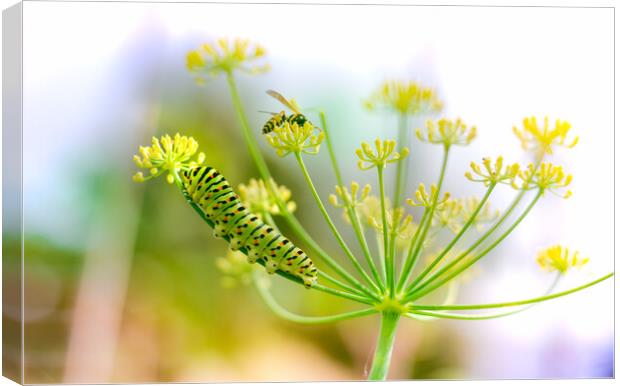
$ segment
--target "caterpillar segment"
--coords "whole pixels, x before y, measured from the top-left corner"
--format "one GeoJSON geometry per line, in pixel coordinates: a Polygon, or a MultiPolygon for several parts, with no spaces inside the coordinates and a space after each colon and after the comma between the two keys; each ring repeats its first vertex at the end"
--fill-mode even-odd
{"type": "Polygon", "coordinates": [[[230,244],[230,248],[233,250],[237,250],[244,246],[251,235],[261,230],[261,228],[267,226],[256,216],[252,215],[247,221],[244,221],[236,225],[234,229],[231,233],[230,244]]]}
{"type": "MultiPolygon", "coordinates": [[[[318,273],[316,268],[309,257],[289,240],[248,210],[241,202],[239,197],[232,189],[225,178],[215,168],[200,166],[182,172],[183,187],[187,196],[200,207],[206,217],[213,222],[214,237],[228,238],[231,250],[245,249],[249,263],[254,263],[259,260],[263,260],[266,271],[271,274],[279,270],[299,278],[308,289],[317,282],[318,273]]],[[[301,114],[294,114],[290,117],[299,115],[305,119],[301,114]]]]}
{"type": "Polygon", "coordinates": [[[234,206],[239,197],[232,191],[232,190],[228,191],[216,200],[213,200],[213,202],[208,202],[206,207],[203,208],[207,217],[207,218],[215,220],[219,215],[223,213],[228,209],[234,206]]]}
{"type": "Polygon", "coordinates": [[[251,248],[247,255],[249,263],[255,263],[259,258],[263,257],[267,260],[264,254],[266,248],[274,242],[276,241],[277,232],[272,228],[267,226],[260,231],[260,232],[250,239],[250,243],[248,244],[251,248]]]}
{"type": "Polygon", "coordinates": [[[234,208],[230,214],[225,214],[224,218],[221,222],[224,227],[224,235],[229,236],[234,235],[233,231],[236,226],[241,222],[245,221],[247,217],[253,215],[244,207],[240,205],[234,208]]]}

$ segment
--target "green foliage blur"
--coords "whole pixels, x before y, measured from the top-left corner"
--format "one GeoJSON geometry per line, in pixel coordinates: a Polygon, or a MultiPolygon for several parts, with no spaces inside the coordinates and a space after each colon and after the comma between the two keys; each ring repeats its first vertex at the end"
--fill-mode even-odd
{"type": "MultiPolygon", "coordinates": [[[[210,165],[223,171],[234,187],[258,175],[249,158],[223,82],[217,81],[198,88],[180,68],[163,78],[188,80],[183,82],[164,81],[158,98],[151,96],[154,125],[136,128],[131,143],[108,143],[95,149],[80,146],[82,153],[113,154],[115,160],[78,166],[71,188],[80,192],[68,216],[80,215],[86,218],[83,244],[67,246],[48,235],[32,233],[26,223],[25,246],[25,380],[29,383],[94,382],[275,381],[364,379],[374,346],[378,320],[370,318],[322,326],[300,326],[279,319],[268,310],[251,286],[224,287],[215,259],[226,254],[226,243],[211,236],[211,229],[191,210],[178,190],[161,179],[142,184],[133,183],[130,176],[136,171],[131,159],[139,144],[149,144],[151,136],[178,132],[196,138],[210,165]]],[[[458,341],[436,333],[428,334],[425,324],[401,327],[403,338],[396,347],[391,378],[449,378],[459,375],[458,341]]],[[[289,173],[285,163],[264,147],[267,159],[279,183],[289,187],[298,206],[297,215],[328,251],[336,252],[336,245],[317,216],[300,175],[289,173]]],[[[351,310],[346,302],[273,278],[273,290],[278,300],[300,314],[320,315],[351,310]]],[[[314,169],[323,192],[332,188],[333,177],[324,172],[319,160],[314,169]]],[[[263,95],[262,86],[244,78],[239,84],[243,95],[263,95]]],[[[245,99],[258,133],[268,116],[250,111],[261,102],[245,99]]],[[[19,273],[19,242],[15,240],[11,246],[15,274],[19,273]]],[[[5,326],[19,327],[19,315],[4,315],[5,326]]]]}

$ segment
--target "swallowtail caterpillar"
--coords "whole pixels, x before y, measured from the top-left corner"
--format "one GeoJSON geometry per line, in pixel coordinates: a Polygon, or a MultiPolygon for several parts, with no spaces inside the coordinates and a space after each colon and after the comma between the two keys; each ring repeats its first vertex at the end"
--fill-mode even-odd
{"type": "Polygon", "coordinates": [[[259,260],[263,260],[266,271],[271,275],[278,269],[302,280],[306,288],[311,288],[316,282],[318,277],[316,268],[311,260],[304,252],[276,230],[263,222],[260,218],[244,207],[239,197],[232,189],[229,183],[216,169],[206,166],[200,166],[182,171],[181,177],[186,196],[201,209],[207,219],[211,220],[214,225],[214,236],[219,238],[228,237],[231,250],[245,249],[249,262],[254,263],[259,260]]]}

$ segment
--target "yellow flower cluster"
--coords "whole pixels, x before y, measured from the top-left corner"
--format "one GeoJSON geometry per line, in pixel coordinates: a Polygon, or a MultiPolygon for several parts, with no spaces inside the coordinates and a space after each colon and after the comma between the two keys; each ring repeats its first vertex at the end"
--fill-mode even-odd
{"type": "Polygon", "coordinates": [[[375,167],[383,169],[387,164],[396,162],[404,158],[408,155],[409,151],[406,147],[401,150],[400,153],[395,151],[396,141],[392,140],[384,140],[376,139],[374,142],[375,146],[375,150],[372,149],[371,145],[366,142],[362,142],[361,147],[362,148],[356,149],[356,155],[359,157],[358,166],[361,170],[368,170],[375,167]]]}
{"type": "MultiPolygon", "coordinates": [[[[259,215],[263,213],[268,213],[272,215],[279,215],[280,211],[276,199],[267,188],[263,180],[250,179],[249,184],[239,184],[238,189],[241,200],[250,211],[259,215]]],[[[272,180],[272,185],[278,189],[276,193],[281,201],[286,204],[287,210],[291,213],[296,209],[296,205],[294,201],[289,201],[291,198],[291,191],[283,185],[277,186],[272,180]]]]}
{"type": "Polygon", "coordinates": [[[371,189],[371,185],[367,184],[363,187],[359,196],[358,195],[360,192],[360,186],[356,181],[351,182],[351,186],[350,190],[346,187],[336,186],[335,188],[336,194],[330,194],[329,199],[330,203],[336,207],[345,207],[350,206],[351,208],[355,208],[362,204],[362,203],[368,196],[371,189]],[[338,198],[343,200],[342,205],[339,201],[338,198]]]}
{"type": "Polygon", "coordinates": [[[411,81],[407,82],[403,81],[385,81],[375,93],[364,103],[366,108],[372,111],[380,107],[391,109],[403,114],[417,115],[426,112],[439,112],[442,108],[442,102],[438,99],[434,90],[423,86],[416,82],[411,81]]]}
{"type": "Polygon", "coordinates": [[[556,245],[543,250],[538,253],[537,261],[541,268],[547,271],[557,271],[562,274],[565,274],[571,267],[579,268],[586,264],[589,260],[589,258],[580,258],[577,251],[571,253],[568,248],[563,247],[559,245],[556,245]]]}
{"type": "MultiPolygon", "coordinates": [[[[434,214],[433,227],[446,227],[454,233],[458,233],[462,228],[470,219],[473,214],[480,203],[480,199],[475,197],[451,199],[446,201],[444,205],[436,210],[434,214]]],[[[483,224],[495,221],[499,216],[499,210],[491,211],[490,203],[485,203],[470,224],[480,230],[483,224]]]]}
{"type": "MultiPolygon", "coordinates": [[[[359,212],[361,216],[365,223],[370,226],[374,226],[374,222],[381,222],[381,217],[382,215],[380,197],[373,195],[369,195],[360,203],[359,208],[359,212]]],[[[391,204],[390,200],[386,198],[385,202],[387,212],[391,208],[391,204]]]]}
{"type": "Polygon", "coordinates": [[[137,182],[142,182],[148,179],[156,177],[167,171],[168,172],[167,179],[168,183],[174,183],[174,174],[180,170],[194,167],[203,163],[205,158],[204,153],[199,153],[196,159],[192,159],[198,150],[198,143],[192,137],[182,136],[177,133],[173,138],[168,135],[164,135],[159,139],[155,137],[152,138],[152,145],[148,147],[140,146],[139,150],[140,156],[134,155],[133,159],[138,168],[149,169],[150,176],[144,177],[143,172],[138,172],[133,176],[133,180],[137,182]]]}
{"type": "Polygon", "coordinates": [[[296,123],[291,124],[286,120],[282,125],[278,127],[268,135],[266,135],[266,139],[271,146],[275,148],[277,153],[281,158],[291,153],[317,154],[325,135],[322,131],[317,134],[315,132],[315,128],[308,120],[301,126],[296,123]]]}
{"type": "MultiPolygon", "coordinates": [[[[406,214],[404,208],[400,207],[392,209],[390,200],[386,199],[386,221],[388,225],[388,233],[396,236],[396,245],[397,249],[402,249],[407,247],[417,228],[417,224],[413,220],[412,216],[406,214]]],[[[383,237],[382,215],[380,198],[373,195],[369,195],[358,205],[359,211],[363,220],[366,224],[374,229],[379,237],[383,237]]]]}
{"type": "MultiPolygon", "coordinates": [[[[438,195],[438,189],[436,185],[432,184],[430,188],[430,194],[427,192],[424,184],[420,183],[417,190],[414,192],[415,199],[407,199],[407,203],[412,206],[417,207],[431,208],[434,198],[438,195]]],[[[440,210],[449,200],[450,195],[447,191],[442,198],[437,198],[436,209],[440,210]]]]}
{"type": "Polygon", "coordinates": [[[434,212],[432,225],[438,228],[442,228],[446,227],[456,234],[461,228],[462,224],[460,215],[461,215],[463,208],[462,203],[457,199],[448,199],[443,204],[443,205],[434,212]]]}
{"type": "Polygon", "coordinates": [[[548,117],[544,117],[544,123],[543,127],[539,127],[535,117],[530,117],[523,120],[523,129],[519,130],[517,127],[513,127],[513,130],[521,142],[522,148],[526,150],[533,150],[540,160],[544,154],[552,154],[554,145],[570,148],[574,147],[578,141],[578,136],[568,142],[567,136],[571,126],[567,121],[556,120],[553,128],[549,128],[549,121],[548,117]]]}
{"type": "Polygon", "coordinates": [[[255,265],[248,264],[246,256],[241,252],[228,249],[226,256],[216,259],[216,267],[222,272],[223,276],[221,282],[223,287],[230,288],[240,285],[249,285],[251,282],[251,275],[255,265]]]}
{"type": "Polygon", "coordinates": [[[452,145],[469,145],[476,136],[476,127],[474,126],[469,127],[459,118],[455,120],[442,119],[435,121],[431,120],[427,120],[426,125],[426,133],[423,133],[421,128],[416,130],[416,135],[421,141],[436,144],[442,144],[446,147],[450,147],[452,145]]]}
{"type": "MultiPolygon", "coordinates": [[[[263,47],[257,44],[252,44],[246,39],[241,39],[237,38],[231,41],[225,38],[221,38],[214,44],[206,43],[201,45],[199,49],[190,51],[186,57],[186,64],[187,68],[190,72],[207,74],[209,76],[214,77],[222,73],[229,73],[237,69],[252,74],[256,74],[268,71],[270,67],[266,64],[259,65],[249,64],[263,57],[266,53],[263,47]]],[[[198,76],[197,80],[204,83],[204,78],[198,76]]]]}
{"type": "Polygon", "coordinates": [[[532,189],[537,187],[543,191],[549,191],[553,194],[565,198],[569,198],[572,194],[571,190],[567,190],[563,193],[558,193],[556,189],[566,188],[572,181],[572,175],[566,174],[561,166],[556,166],[550,163],[542,163],[537,169],[533,164],[529,164],[527,168],[519,173],[519,177],[523,180],[522,188],[527,190],[532,189]]]}
{"type": "Polygon", "coordinates": [[[471,162],[470,166],[473,172],[477,177],[474,177],[471,172],[466,172],[465,177],[472,181],[479,182],[483,182],[486,187],[492,184],[503,183],[509,184],[516,188],[515,179],[519,174],[520,166],[516,163],[504,166],[503,157],[499,156],[494,162],[493,164],[491,158],[483,158],[482,166],[474,162],[471,162]]]}
{"type": "MultiPolygon", "coordinates": [[[[474,225],[479,231],[483,225],[483,224],[492,222],[498,219],[500,215],[500,210],[491,210],[491,205],[487,202],[480,210],[475,218],[472,222],[473,227],[474,225]]],[[[459,199],[462,207],[461,213],[461,220],[463,224],[468,221],[480,203],[480,199],[476,197],[471,197],[467,198],[463,198],[459,199]]]]}
{"type": "MultiPolygon", "coordinates": [[[[411,228],[410,227],[413,219],[411,215],[407,215],[402,207],[398,207],[390,210],[386,210],[386,218],[388,226],[388,234],[393,235],[404,237],[407,235],[411,228]]],[[[380,216],[371,218],[371,222],[373,227],[379,231],[383,232],[382,220],[380,216]]]]}

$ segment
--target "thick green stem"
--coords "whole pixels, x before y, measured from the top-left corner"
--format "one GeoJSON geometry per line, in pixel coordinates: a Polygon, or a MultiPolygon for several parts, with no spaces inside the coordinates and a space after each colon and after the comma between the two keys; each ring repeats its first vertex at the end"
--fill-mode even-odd
{"type": "MultiPolygon", "coordinates": [[[[296,151],[295,156],[310,190],[320,211],[340,246],[350,260],[353,265],[368,284],[376,290],[379,290],[377,286],[363,269],[342,237],[330,217],[318,194],[303,160],[300,153],[296,151]]],[[[363,292],[368,294],[369,296],[373,297],[374,295],[364,287],[363,292]]]]}
{"type": "Polygon", "coordinates": [[[368,377],[369,380],[385,380],[389,369],[393,347],[396,335],[400,314],[392,311],[383,311],[381,319],[381,326],[379,336],[378,336],[372,365],[368,377]]]}

